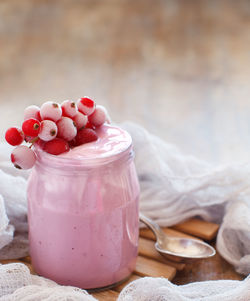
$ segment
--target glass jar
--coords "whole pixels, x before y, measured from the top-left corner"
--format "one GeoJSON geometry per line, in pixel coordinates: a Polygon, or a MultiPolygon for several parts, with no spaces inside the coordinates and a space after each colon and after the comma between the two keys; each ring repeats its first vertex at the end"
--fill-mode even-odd
{"type": "Polygon", "coordinates": [[[105,126],[97,142],[92,142],[76,148],[65,155],[54,156],[37,149],[37,161],[31,173],[28,184],[28,213],[30,252],[33,267],[38,274],[53,280],[60,284],[76,286],[85,289],[93,289],[113,286],[125,279],[131,274],[135,266],[138,244],[138,210],[139,188],[137,176],[133,160],[133,154],[131,138],[126,132],[116,127],[105,126]]]}

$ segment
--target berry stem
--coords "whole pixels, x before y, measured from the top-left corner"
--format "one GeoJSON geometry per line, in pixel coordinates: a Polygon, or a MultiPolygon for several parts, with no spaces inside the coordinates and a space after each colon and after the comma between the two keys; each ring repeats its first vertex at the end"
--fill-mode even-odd
{"type": "Polygon", "coordinates": [[[36,137],[28,142],[30,143],[32,144],[28,147],[31,148],[32,148],[33,144],[37,141],[38,141],[39,137],[36,137]]]}

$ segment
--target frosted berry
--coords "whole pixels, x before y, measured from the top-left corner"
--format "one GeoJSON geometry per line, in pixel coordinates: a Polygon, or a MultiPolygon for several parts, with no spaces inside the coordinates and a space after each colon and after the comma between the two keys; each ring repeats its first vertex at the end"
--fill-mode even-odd
{"type": "Polygon", "coordinates": [[[95,111],[89,116],[88,117],[90,123],[96,127],[100,126],[106,122],[107,116],[105,108],[102,106],[97,105],[95,111]]]}
{"type": "Polygon", "coordinates": [[[22,129],[25,135],[31,137],[37,137],[40,131],[40,123],[37,119],[31,118],[26,120],[25,120],[22,125],[22,129]]]}
{"type": "Polygon", "coordinates": [[[51,101],[47,101],[49,102],[46,102],[41,106],[40,113],[42,119],[45,120],[50,120],[55,122],[59,120],[60,119],[62,115],[62,111],[61,106],[57,103],[51,101]]]}
{"type": "Polygon", "coordinates": [[[32,106],[28,106],[24,111],[24,120],[31,119],[29,118],[34,118],[40,121],[41,121],[40,110],[40,108],[39,107],[35,105],[30,105],[32,106]]]}
{"type": "Polygon", "coordinates": [[[55,138],[54,140],[46,142],[43,147],[43,150],[48,153],[55,155],[58,155],[65,152],[69,151],[70,148],[68,142],[60,138],[55,138]]]}
{"type": "Polygon", "coordinates": [[[36,156],[33,150],[26,146],[22,145],[17,147],[12,151],[11,156],[11,160],[15,167],[19,169],[28,169],[32,168],[35,163],[36,159],[36,156]]]}
{"type": "Polygon", "coordinates": [[[92,142],[97,140],[98,138],[97,134],[96,133],[93,129],[85,128],[80,130],[79,130],[76,137],[74,141],[74,145],[77,146],[81,145],[82,144],[92,142]]]}
{"type": "Polygon", "coordinates": [[[88,121],[88,119],[87,115],[85,115],[79,112],[76,112],[78,113],[74,116],[73,120],[77,128],[77,129],[81,129],[81,128],[85,127],[88,121]]]}
{"type": "Polygon", "coordinates": [[[82,113],[88,116],[89,115],[90,115],[94,112],[95,108],[95,102],[91,99],[87,97],[82,97],[84,98],[80,98],[77,102],[78,110],[82,113]]]}
{"type": "Polygon", "coordinates": [[[16,127],[11,127],[13,128],[10,128],[6,131],[5,136],[6,141],[11,145],[16,146],[21,144],[24,140],[24,134],[21,129],[20,129],[16,127]]]}
{"type": "Polygon", "coordinates": [[[61,138],[67,140],[65,141],[70,141],[75,137],[77,133],[77,129],[72,119],[71,119],[67,117],[62,117],[57,123],[58,131],[58,135],[57,133],[58,138],[61,138]]]}
{"type": "Polygon", "coordinates": [[[106,115],[106,119],[105,122],[109,124],[111,123],[111,119],[109,114],[107,110],[104,106],[100,105],[97,106],[101,108],[104,110],[104,111],[106,115]]]}
{"type": "Polygon", "coordinates": [[[56,123],[50,120],[43,120],[41,123],[41,127],[40,132],[38,136],[38,137],[44,141],[49,141],[55,138],[57,134],[58,131],[56,123]]]}
{"type": "Polygon", "coordinates": [[[61,107],[62,109],[62,115],[66,117],[73,118],[75,115],[76,117],[77,112],[78,112],[76,104],[74,101],[66,100],[62,103],[61,107]]]}

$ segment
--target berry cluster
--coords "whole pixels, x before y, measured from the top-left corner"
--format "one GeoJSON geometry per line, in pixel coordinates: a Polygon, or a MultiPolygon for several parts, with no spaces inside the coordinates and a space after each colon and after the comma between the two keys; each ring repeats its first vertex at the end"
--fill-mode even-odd
{"type": "Polygon", "coordinates": [[[76,102],[69,100],[64,101],[61,105],[57,103],[49,101],[44,103],[40,108],[34,105],[27,107],[24,112],[24,121],[22,125],[22,130],[16,127],[12,127],[7,130],[5,136],[6,141],[10,144],[17,147],[12,151],[11,160],[15,167],[21,169],[29,169],[35,164],[36,158],[35,152],[31,148],[35,143],[46,152],[51,154],[56,155],[69,151],[70,148],[86,143],[94,141],[98,139],[95,129],[106,122],[110,122],[106,109],[102,106],[96,105],[94,101],[88,97],[83,97],[76,102]],[[32,144],[29,147],[24,145],[19,145],[24,141],[32,144]]]}

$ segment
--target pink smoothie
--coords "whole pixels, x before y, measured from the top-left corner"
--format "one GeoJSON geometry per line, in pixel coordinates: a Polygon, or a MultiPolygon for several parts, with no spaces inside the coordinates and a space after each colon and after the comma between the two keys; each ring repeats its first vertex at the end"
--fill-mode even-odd
{"type": "Polygon", "coordinates": [[[139,189],[137,177],[133,161],[133,156],[131,148],[131,139],[128,133],[117,127],[103,126],[98,131],[99,139],[95,142],[89,143],[75,148],[64,154],[57,156],[52,156],[37,149],[38,159],[30,177],[28,187],[30,252],[32,259],[32,263],[37,273],[61,284],[76,286],[87,289],[105,287],[121,281],[127,277],[134,269],[137,254],[138,240],[138,205],[139,189]]]}

